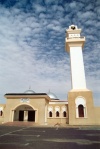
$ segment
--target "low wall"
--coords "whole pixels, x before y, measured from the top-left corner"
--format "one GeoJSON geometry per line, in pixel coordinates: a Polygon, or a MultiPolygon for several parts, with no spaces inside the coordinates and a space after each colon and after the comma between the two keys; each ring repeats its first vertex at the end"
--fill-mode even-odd
{"type": "Polygon", "coordinates": [[[64,124],[68,123],[68,118],[47,118],[47,123],[50,124],[55,124],[59,123],[60,124],[64,124]]]}

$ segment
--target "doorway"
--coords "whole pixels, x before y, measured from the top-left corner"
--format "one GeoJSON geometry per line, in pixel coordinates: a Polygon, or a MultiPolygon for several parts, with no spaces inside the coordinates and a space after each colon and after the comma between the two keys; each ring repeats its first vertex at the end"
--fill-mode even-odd
{"type": "Polygon", "coordinates": [[[35,123],[35,111],[34,110],[28,111],[24,111],[20,110],[19,113],[19,121],[34,121],[35,123]],[[27,115],[25,115],[25,112],[27,112],[27,115]],[[27,120],[26,118],[27,116],[27,120]]]}
{"type": "Polygon", "coordinates": [[[20,110],[19,113],[19,121],[24,121],[24,111],[20,110]]]}
{"type": "Polygon", "coordinates": [[[28,111],[28,121],[34,121],[35,123],[35,111],[28,111]]]}

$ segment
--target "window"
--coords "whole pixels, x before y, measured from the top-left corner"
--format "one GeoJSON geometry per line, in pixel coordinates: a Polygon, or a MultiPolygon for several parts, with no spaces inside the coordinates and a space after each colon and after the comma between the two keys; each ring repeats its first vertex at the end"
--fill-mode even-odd
{"type": "Polygon", "coordinates": [[[60,112],[56,111],[56,117],[59,117],[59,113],[60,112]]]}
{"type": "Polygon", "coordinates": [[[63,112],[63,117],[66,117],[66,111],[63,112]]]}
{"type": "Polygon", "coordinates": [[[52,113],[53,112],[49,111],[49,117],[52,117],[52,113]]]}
{"type": "Polygon", "coordinates": [[[79,105],[78,108],[79,117],[84,117],[84,109],[83,105],[79,105]]]}
{"type": "Polygon", "coordinates": [[[76,118],[82,118],[80,117],[86,118],[87,116],[87,112],[86,101],[84,97],[78,97],[75,99],[76,109],[76,118]]]}
{"type": "Polygon", "coordinates": [[[67,117],[67,106],[62,106],[61,109],[62,109],[61,114],[62,112],[62,117],[67,117]]]}
{"type": "Polygon", "coordinates": [[[1,112],[0,110],[0,116],[4,115],[3,114],[2,110],[1,112]]]}
{"type": "Polygon", "coordinates": [[[56,117],[60,117],[60,108],[61,107],[57,106],[55,108],[55,115],[56,117]]]}
{"type": "Polygon", "coordinates": [[[53,117],[53,108],[54,107],[50,106],[48,108],[48,117],[53,117]]]}

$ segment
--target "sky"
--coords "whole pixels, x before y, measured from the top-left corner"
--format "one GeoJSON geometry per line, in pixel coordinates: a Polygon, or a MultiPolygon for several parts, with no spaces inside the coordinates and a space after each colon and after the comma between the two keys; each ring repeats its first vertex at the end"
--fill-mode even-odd
{"type": "Polygon", "coordinates": [[[81,36],[86,36],[86,41],[85,45],[83,49],[83,56],[85,68],[86,82],[88,89],[93,91],[94,104],[97,106],[100,105],[100,0],[44,0],[0,0],[0,103],[5,103],[6,101],[3,94],[10,93],[22,93],[30,88],[37,93],[48,93],[50,89],[59,99],[63,100],[67,100],[68,91],[72,90],[71,89],[71,81],[70,62],[70,58],[69,54],[65,51],[65,47],[66,29],[68,29],[70,25],[74,24],[75,25],[82,29],[81,36]]]}

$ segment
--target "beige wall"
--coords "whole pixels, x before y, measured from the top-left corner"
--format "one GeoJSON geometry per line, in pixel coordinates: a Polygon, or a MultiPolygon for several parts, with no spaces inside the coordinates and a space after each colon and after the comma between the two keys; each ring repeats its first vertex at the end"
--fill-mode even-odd
{"type": "Polygon", "coordinates": [[[68,123],[68,114],[67,112],[67,117],[63,117],[62,111],[60,111],[59,119],[55,114],[55,111],[54,109],[53,116],[52,118],[49,118],[48,113],[48,106],[52,106],[55,109],[55,107],[59,107],[61,110],[63,106],[67,107],[68,110],[68,103],[66,106],[64,103],[60,104],[60,101],[57,105],[56,103],[54,104],[49,104],[49,100],[44,97],[24,96],[13,96],[11,97],[9,96],[5,98],[7,98],[5,113],[5,115],[4,122],[8,122],[17,121],[19,120],[19,110],[21,110],[25,111],[25,109],[30,107],[31,108],[34,110],[35,110],[35,122],[40,124],[55,123],[64,123],[64,124],[68,123]],[[22,101],[20,100],[25,98],[30,100],[27,102],[20,102],[22,101]],[[16,112],[16,114],[13,113],[16,112]]]}
{"type": "Polygon", "coordinates": [[[68,123],[68,104],[60,104],[60,101],[59,104],[54,103],[56,104],[48,104],[48,108],[51,107],[53,108],[52,115],[52,117],[49,117],[49,110],[47,110],[47,123],[50,124],[55,124],[59,123],[60,124],[64,124],[68,123]],[[66,107],[66,117],[63,117],[63,114],[62,107],[66,107]],[[56,117],[56,107],[59,107],[59,117],[56,117]]]}
{"type": "MultiPolygon", "coordinates": [[[[24,106],[20,108],[27,108],[35,110],[35,123],[43,124],[47,123],[48,124],[54,124],[54,125],[58,123],[61,124],[66,124],[66,123],[70,125],[100,125],[100,107],[94,107],[93,99],[91,91],[77,91],[79,92],[74,91],[70,91],[68,94],[68,104],[62,103],[62,104],[58,101],[52,104],[50,104],[49,99],[48,101],[45,97],[26,97],[28,98],[29,98],[29,102],[21,102],[21,98],[27,98],[23,96],[17,97],[11,97],[7,98],[6,103],[7,104],[0,104],[0,106],[2,106],[4,107],[3,114],[0,118],[0,123],[5,122],[10,122],[14,120],[14,110],[18,109],[19,106],[19,110],[21,105],[25,105],[24,106]],[[85,98],[86,101],[87,117],[83,118],[82,117],[78,118],[76,116],[76,110],[75,99],[80,96],[85,98]],[[62,111],[62,107],[65,106],[67,109],[67,117],[63,117],[62,111]],[[48,107],[50,107],[50,105],[53,109],[53,116],[51,117],[49,117],[48,107]],[[55,111],[55,107],[59,107],[60,109],[60,113],[59,117],[56,117],[55,111]]],[[[16,120],[18,120],[19,111],[18,113],[18,110],[15,119],[16,120]]]]}
{"type": "Polygon", "coordinates": [[[61,118],[47,118],[48,125],[49,124],[54,124],[54,125],[58,123],[61,124],[66,124],[68,122],[68,118],[63,118],[59,117],[61,118]]]}
{"type": "Polygon", "coordinates": [[[100,125],[100,107],[94,107],[95,118],[94,122],[95,120],[95,125],[100,125]]]}
{"type": "Polygon", "coordinates": [[[45,111],[46,99],[44,98],[37,98],[39,99],[35,98],[29,98],[29,103],[21,103],[20,101],[21,97],[19,98],[7,99],[7,102],[5,111],[5,115],[4,122],[14,121],[13,120],[14,110],[16,110],[16,108],[22,105],[26,105],[27,107],[27,105],[33,108],[34,111],[35,109],[36,113],[36,121],[34,122],[38,123],[42,123],[41,124],[45,122],[45,111]]]}
{"type": "Polygon", "coordinates": [[[69,115],[69,124],[72,125],[93,125],[97,124],[95,122],[95,113],[93,101],[92,92],[87,90],[88,91],[70,91],[68,94],[68,99],[69,115]],[[86,105],[87,115],[84,119],[83,117],[77,118],[76,115],[76,110],[75,99],[78,97],[83,97],[86,101],[86,105]]]}

